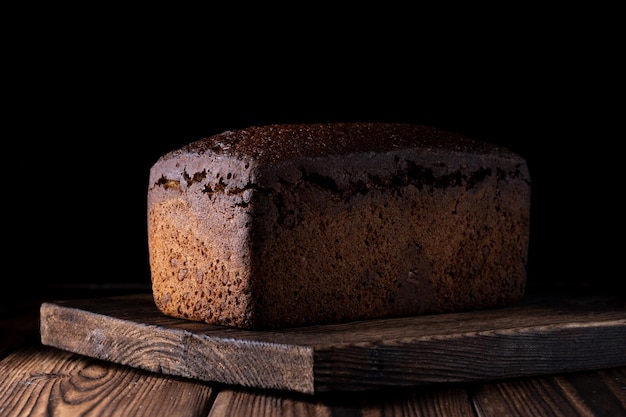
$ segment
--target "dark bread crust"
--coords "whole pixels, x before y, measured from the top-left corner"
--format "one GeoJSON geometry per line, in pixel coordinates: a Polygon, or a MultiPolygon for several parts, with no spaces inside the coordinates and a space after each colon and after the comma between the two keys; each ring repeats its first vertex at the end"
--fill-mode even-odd
{"type": "Polygon", "coordinates": [[[167,315],[210,323],[251,329],[278,327],[500,307],[516,302],[523,294],[526,280],[531,182],[525,160],[510,150],[425,126],[373,123],[337,123],[333,124],[269,125],[221,133],[192,143],[161,157],[151,169],[148,196],[148,236],[153,292],[157,307],[167,315]]]}
{"type": "Polygon", "coordinates": [[[163,158],[171,158],[181,154],[195,154],[214,153],[228,155],[240,158],[251,158],[263,163],[272,163],[284,160],[305,157],[311,158],[367,152],[385,152],[400,149],[419,147],[426,151],[431,150],[442,150],[458,153],[511,153],[506,149],[461,135],[426,126],[396,123],[328,123],[324,124],[279,124],[263,126],[255,126],[240,130],[228,131],[206,138],[201,139],[168,154],[163,158]]]}

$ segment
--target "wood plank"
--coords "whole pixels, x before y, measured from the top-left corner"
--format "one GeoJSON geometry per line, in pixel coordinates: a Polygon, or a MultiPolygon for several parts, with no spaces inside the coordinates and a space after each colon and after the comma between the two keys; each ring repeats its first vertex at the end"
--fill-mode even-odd
{"type": "Polygon", "coordinates": [[[463,387],[457,386],[449,387],[445,386],[431,389],[417,389],[410,392],[398,393],[394,395],[366,397],[363,404],[363,415],[372,416],[404,416],[408,417],[431,416],[462,417],[476,415],[473,405],[467,392],[463,387]]]}
{"type": "Polygon", "coordinates": [[[338,395],[306,396],[262,390],[222,389],[217,396],[209,417],[288,416],[327,417],[332,416],[353,417],[390,415],[400,417],[434,416],[461,417],[475,415],[473,406],[466,391],[460,387],[440,387],[429,389],[417,389],[413,391],[400,390],[399,392],[379,391],[365,395],[347,395],[343,393],[333,393],[338,395]]]}
{"type": "MultiPolygon", "coordinates": [[[[298,397],[294,397],[277,392],[236,390],[226,389],[219,392],[211,410],[210,417],[239,417],[260,416],[273,417],[290,416],[327,417],[332,415],[327,408],[312,397],[306,398],[298,397]]],[[[347,417],[351,414],[342,414],[347,417]]],[[[354,412],[359,412],[358,407],[354,412]]],[[[353,416],[361,415],[356,413],[353,416]]]]}
{"type": "Polygon", "coordinates": [[[499,383],[483,384],[475,387],[471,394],[477,410],[477,415],[487,416],[568,416],[611,417],[626,416],[626,367],[593,371],[584,371],[547,377],[523,378],[499,383]]]}
{"type": "MultiPolygon", "coordinates": [[[[613,368],[596,371],[606,383],[607,388],[610,390],[620,403],[624,413],[626,414],[626,367],[619,368],[613,368]]],[[[597,391],[593,392],[597,394],[597,391]]]]}
{"type": "Polygon", "coordinates": [[[531,416],[535,417],[548,416],[586,416],[590,417],[595,416],[586,409],[578,407],[570,402],[565,394],[554,378],[548,377],[536,377],[531,379],[522,378],[501,383],[484,384],[477,388],[472,394],[478,415],[487,417],[492,416],[531,416]]]}
{"type": "Polygon", "coordinates": [[[593,372],[582,372],[557,376],[555,379],[567,397],[569,402],[575,406],[582,413],[584,411],[595,417],[600,417],[604,416],[609,417],[626,417],[626,368],[612,368],[593,372]]]}
{"type": "Polygon", "coordinates": [[[620,298],[531,299],[519,306],[490,310],[284,329],[269,331],[252,331],[216,326],[168,317],[157,310],[149,293],[128,296],[46,302],[41,305],[41,339],[43,344],[96,358],[151,371],[208,381],[252,387],[285,390],[309,394],[333,391],[356,391],[380,388],[505,379],[515,377],[626,366],[626,310],[620,298]]]}
{"type": "Polygon", "coordinates": [[[8,417],[47,415],[127,416],[150,416],[161,415],[175,417],[208,415],[215,396],[214,391],[209,385],[180,378],[168,377],[94,359],[49,347],[38,346],[22,349],[9,355],[0,362],[0,374],[3,380],[0,386],[0,415],[8,417]]]}

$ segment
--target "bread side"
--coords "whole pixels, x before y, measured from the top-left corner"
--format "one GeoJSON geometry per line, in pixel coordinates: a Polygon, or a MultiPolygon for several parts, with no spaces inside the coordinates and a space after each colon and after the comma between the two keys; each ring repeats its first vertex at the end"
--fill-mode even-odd
{"type": "Polygon", "coordinates": [[[216,324],[252,329],[315,324],[507,306],[522,297],[526,280],[530,201],[530,179],[525,160],[508,150],[426,127],[394,124],[348,123],[304,125],[271,125],[228,132],[195,142],[161,157],[151,169],[148,196],[148,238],[153,292],[156,305],[167,315],[216,324]]]}

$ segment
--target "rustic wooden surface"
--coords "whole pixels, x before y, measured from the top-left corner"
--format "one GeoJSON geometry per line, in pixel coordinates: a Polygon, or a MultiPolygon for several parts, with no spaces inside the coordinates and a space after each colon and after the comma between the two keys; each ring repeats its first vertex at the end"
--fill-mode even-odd
{"type": "Polygon", "coordinates": [[[41,305],[41,339],[43,344],[87,356],[154,372],[244,387],[277,389],[308,394],[332,391],[357,391],[390,387],[414,386],[502,379],[526,376],[621,366],[626,366],[626,310],[618,299],[589,300],[585,303],[557,303],[553,300],[538,300],[518,306],[491,310],[285,329],[269,331],[255,331],[234,329],[166,317],[157,310],[149,294],[105,298],[48,302],[41,305]]]}
{"type": "MultiPolygon", "coordinates": [[[[43,345],[39,341],[38,324],[32,319],[40,313],[30,306],[26,309],[0,316],[0,416],[151,416],[155,415],[182,416],[252,416],[369,416],[520,416],[598,416],[615,417],[626,416],[626,367],[622,366],[583,371],[554,373],[531,377],[509,378],[503,380],[442,384],[427,386],[359,392],[334,392],[311,395],[276,390],[247,388],[208,382],[147,371],[94,358],[43,345]]],[[[603,309],[601,304],[596,306],[598,312],[603,309]]]]}
{"type": "Polygon", "coordinates": [[[44,346],[21,349],[0,361],[0,416],[153,416],[157,415],[178,416],[356,416],[534,416],[598,416],[617,417],[626,415],[626,367],[493,382],[418,388],[410,390],[378,391],[361,395],[350,393],[313,396],[269,390],[255,390],[211,384],[139,370],[44,346]]]}
{"type": "Polygon", "coordinates": [[[11,388],[0,391],[0,415],[30,416],[47,414],[75,416],[86,415],[111,416],[115,415],[144,416],[165,416],[208,415],[213,394],[210,386],[196,384],[190,381],[161,378],[155,374],[137,372],[128,367],[118,366],[84,357],[78,356],[62,350],[42,348],[29,348],[13,353],[0,363],[0,374],[5,376],[1,386],[11,388]]]}

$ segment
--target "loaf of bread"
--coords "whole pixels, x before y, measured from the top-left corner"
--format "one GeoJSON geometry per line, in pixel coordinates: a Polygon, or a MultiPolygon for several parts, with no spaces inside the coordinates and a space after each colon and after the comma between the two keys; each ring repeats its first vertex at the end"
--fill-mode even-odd
{"type": "Polygon", "coordinates": [[[530,217],[530,177],[525,159],[508,149],[427,126],[390,123],[271,124],[225,132],[190,143],[161,157],[151,168],[147,204],[149,258],[154,302],[164,315],[245,329],[264,329],[505,307],[517,302],[525,291],[530,217]]]}

